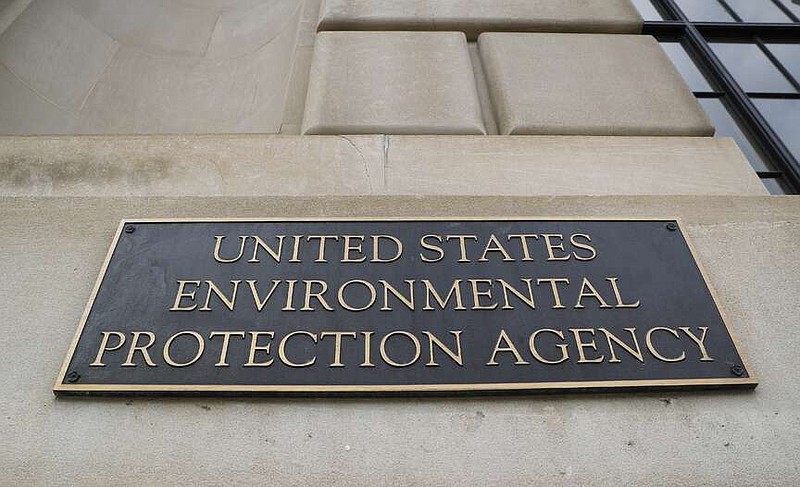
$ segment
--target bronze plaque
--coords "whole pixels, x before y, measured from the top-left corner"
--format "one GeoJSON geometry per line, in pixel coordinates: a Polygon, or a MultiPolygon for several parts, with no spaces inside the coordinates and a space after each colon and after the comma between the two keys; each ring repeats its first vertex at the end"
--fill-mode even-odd
{"type": "Polygon", "coordinates": [[[55,394],[299,393],[304,394],[370,393],[389,394],[525,391],[564,389],[597,390],[663,387],[754,387],[757,383],[743,358],[684,233],[676,220],[582,219],[417,219],[122,221],[55,386],[55,394]]]}

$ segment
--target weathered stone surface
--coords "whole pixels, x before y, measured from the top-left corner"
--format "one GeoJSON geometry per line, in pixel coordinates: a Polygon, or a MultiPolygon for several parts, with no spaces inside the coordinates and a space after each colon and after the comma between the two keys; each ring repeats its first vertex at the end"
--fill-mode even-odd
{"type": "Polygon", "coordinates": [[[482,32],[510,31],[515,32],[582,32],[637,33],[641,30],[642,20],[630,0],[509,0],[440,0],[433,2],[422,0],[325,0],[317,30],[432,30],[464,32],[470,40],[482,32]]]}
{"type": "Polygon", "coordinates": [[[284,110],[281,129],[281,133],[287,133],[299,135],[300,129],[302,122],[306,96],[308,89],[310,67],[313,54],[313,47],[309,46],[298,46],[295,52],[291,75],[284,110]],[[290,125],[297,128],[295,130],[287,131],[290,125]]]}
{"type": "MultiPolygon", "coordinates": [[[[279,133],[281,126],[304,3],[296,0],[155,1],[151,0],[35,0],[16,0],[0,13],[0,60],[14,79],[0,80],[0,106],[14,111],[0,114],[0,134],[50,134],[213,133],[279,133]],[[53,111],[53,117],[41,115],[53,111]]],[[[317,0],[308,0],[313,12],[317,7],[317,0]]]]}
{"type": "MultiPolygon", "coordinates": [[[[248,8],[231,9],[220,13],[212,35],[208,43],[206,54],[207,59],[231,59],[252,54],[258,51],[264,46],[290,33],[296,36],[299,21],[304,2],[296,0],[272,0],[268,2],[260,2],[248,8]]],[[[290,47],[284,54],[287,58],[291,58],[292,52],[290,47]]],[[[293,45],[296,40],[286,41],[287,45],[293,45]]]]}
{"type": "Polygon", "coordinates": [[[263,483],[265,479],[279,485],[474,484],[613,485],[787,485],[800,481],[800,444],[795,425],[799,422],[800,378],[796,369],[800,259],[800,199],[785,197],[610,197],[596,198],[276,198],[0,198],[0,294],[5,302],[0,318],[0,387],[0,484],[176,484],[263,483]],[[546,396],[400,399],[224,399],[185,398],[57,399],[50,392],[120,218],[187,217],[287,217],[384,216],[622,216],[681,217],[760,385],[755,391],[661,392],[546,396]]]}
{"type": "Polygon", "coordinates": [[[305,103],[308,88],[309,74],[314,48],[313,48],[316,35],[315,27],[319,13],[321,0],[305,0],[298,33],[297,44],[294,53],[292,67],[280,131],[281,134],[299,135],[302,122],[305,103]]]}
{"type": "Polygon", "coordinates": [[[713,134],[713,127],[680,75],[654,38],[648,36],[589,34],[536,34],[486,33],[481,35],[478,42],[500,134],[601,135],[672,135],[701,136],[713,134]]]}
{"type": "Polygon", "coordinates": [[[34,0],[2,0],[0,3],[0,36],[29,5],[34,0]]]}
{"type": "Polygon", "coordinates": [[[113,39],[87,22],[84,18],[72,11],[66,2],[58,0],[36,0],[6,29],[0,38],[0,61],[33,91],[61,109],[76,110],[80,108],[97,80],[116,52],[118,45],[113,39]]]}
{"type": "Polygon", "coordinates": [[[560,137],[554,136],[432,137],[398,137],[390,137],[386,168],[387,194],[547,195],[587,194],[592,195],[633,194],[767,194],[766,190],[749,164],[731,139],[672,137],[560,137]]]}
{"type": "Polygon", "coordinates": [[[731,139],[658,137],[444,136],[342,136],[209,135],[188,136],[0,137],[0,195],[94,196],[175,195],[315,195],[400,194],[453,195],[668,194],[765,194],[765,189],[731,139]]]}
{"type": "Polygon", "coordinates": [[[208,61],[149,56],[134,49],[122,48],[98,83],[79,116],[77,132],[87,134],[105,133],[262,132],[277,132],[280,126],[290,70],[296,25],[250,55],[223,61],[208,61]]]}
{"type": "Polygon", "coordinates": [[[173,1],[131,0],[56,0],[71,7],[79,15],[123,44],[152,54],[161,55],[168,53],[203,56],[220,14],[211,9],[198,9],[173,1]]]}
{"type": "Polygon", "coordinates": [[[464,34],[450,32],[322,32],[317,35],[302,128],[303,134],[352,134],[375,133],[401,134],[485,134],[473,72],[464,34]]]}
{"type": "Polygon", "coordinates": [[[30,134],[61,134],[70,133],[74,125],[74,116],[36,93],[28,86],[4,66],[0,64],[0,134],[14,126],[14,132],[30,134]]]}
{"type": "Polygon", "coordinates": [[[383,138],[379,136],[325,137],[257,136],[238,135],[210,136],[148,136],[82,137],[0,137],[0,195],[19,195],[119,196],[182,195],[209,196],[238,195],[370,194],[379,190],[382,183],[383,138]]]}

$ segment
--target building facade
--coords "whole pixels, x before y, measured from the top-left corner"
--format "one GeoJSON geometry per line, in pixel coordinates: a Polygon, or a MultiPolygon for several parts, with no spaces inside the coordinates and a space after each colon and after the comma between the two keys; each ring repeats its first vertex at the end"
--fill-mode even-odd
{"type": "Polygon", "coordinates": [[[499,482],[528,485],[795,485],[800,478],[799,380],[794,368],[800,294],[800,169],[800,7],[790,0],[0,0],[0,290],[6,304],[0,318],[0,383],[7,389],[0,402],[0,483],[12,485],[227,483],[305,485],[478,485],[499,482]],[[55,397],[51,389],[121,219],[174,218],[497,218],[679,218],[760,385],[754,390],[673,390],[440,397],[55,397]]]}

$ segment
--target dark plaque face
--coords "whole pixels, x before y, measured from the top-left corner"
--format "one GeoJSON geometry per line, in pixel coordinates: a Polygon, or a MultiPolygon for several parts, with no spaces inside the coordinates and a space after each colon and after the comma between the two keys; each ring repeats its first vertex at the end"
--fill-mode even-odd
{"type": "Polygon", "coordinates": [[[677,221],[645,220],[420,220],[252,221],[123,221],[55,386],[55,393],[398,393],[713,386],[756,386],[677,221]]]}

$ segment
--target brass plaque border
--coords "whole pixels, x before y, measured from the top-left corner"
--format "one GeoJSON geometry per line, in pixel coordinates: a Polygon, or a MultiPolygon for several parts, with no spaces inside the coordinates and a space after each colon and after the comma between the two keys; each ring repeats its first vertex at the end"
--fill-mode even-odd
{"type": "Polygon", "coordinates": [[[700,260],[682,219],[677,217],[593,217],[565,216],[561,217],[501,216],[454,216],[441,216],[392,217],[386,216],[324,217],[221,218],[150,218],[122,219],[118,226],[53,388],[54,395],[79,395],[87,393],[124,394],[211,394],[215,393],[268,394],[314,394],[337,393],[394,394],[471,392],[475,393],[574,391],[644,390],[670,388],[686,389],[711,388],[724,386],[752,389],[759,385],[731,327],[727,316],[700,260]],[[637,221],[676,222],[684,240],[720,315],[722,322],[749,377],[699,379],[631,380],[506,383],[440,384],[368,385],[193,385],[179,384],[147,385],[125,384],[77,384],[65,383],[67,371],[117,245],[126,225],[144,223],[198,223],[243,222],[263,223],[276,222],[443,221],[555,221],[632,222],[637,221]]]}

